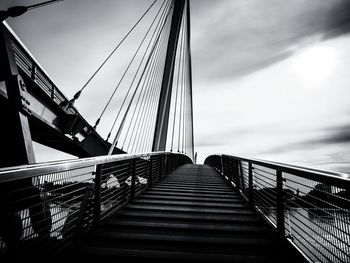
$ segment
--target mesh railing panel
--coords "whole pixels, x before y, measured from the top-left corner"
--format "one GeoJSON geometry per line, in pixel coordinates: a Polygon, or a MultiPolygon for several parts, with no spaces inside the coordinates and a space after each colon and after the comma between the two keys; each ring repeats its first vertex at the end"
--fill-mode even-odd
{"type": "Polygon", "coordinates": [[[331,262],[350,262],[350,209],[349,189],[336,187],[323,181],[300,178],[292,174],[284,173],[285,211],[285,225],[286,233],[309,257],[315,261],[318,260],[322,262],[330,261],[331,262]]]}
{"type": "Polygon", "coordinates": [[[281,236],[296,245],[304,255],[312,262],[350,262],[350,175],[305,168],[231,156],[223,155],[213,155],[206,159],[205,163],[215,168],[236,186],[251,205],[266,218],[281,236]],[[236,169],[237,164],[240,169],[236,169]]]}
{"type": "Polygon", "coordinates": [[[154,184],[173,169],[183,164],[191,162],[189,158],[180,154],[162,153],[151,153],[136,155],[119,155],[108,157],[100,157],[53,163],[6,168],[0,170],[0,260],[5,259],[16,262],[25,258],[32,261],[46,259],[59,252],[66,247],[85,236],[91,229],[98,226],[100,220],[120,209],[141,192],[150,184],[151,176],[154,184]],[[167,164],[167,160],[174,160],[167,164]]]}
{"type": "Polygon", "coordinates": [[[94,166],[87,166],[69,170],[62,169],[62,171],[40,175],[34,175],[30,177],[3,183],[0,184],[0,209],[2,212],[0,218],[0,231],[1,241],[0,246],[2,254],[9,250],[17,251],[19,247],[28,251],[30,255],[43,254],[42,252],[49,255],[59,247],[63,245],[62,239],[65,245],[72,241],[73,232],[79,235],[84,231],[88,231],[92,225],[92,215],[91,211],[94,205],[93,190],[94,192],[94,166]]]}

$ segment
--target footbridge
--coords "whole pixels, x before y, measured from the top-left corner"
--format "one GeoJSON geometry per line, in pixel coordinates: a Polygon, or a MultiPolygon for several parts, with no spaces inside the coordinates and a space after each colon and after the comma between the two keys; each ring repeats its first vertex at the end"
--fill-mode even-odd
{"type": "Polygon", "coordinates": [[[96,69],[83,87],[78,88],[73,98],[67,98],[56,85],[16,35],[6,23],[1,24],[0,47],[1,62],[0,83],[1,134],[0,183],[0,262],[240,262],[350,262],[350,178],[347,174],[318,170],[275,162],[221,154],[208,156],[202,165],[196,163],[193,126],[192,73],[190,42],[190,0],[155,0],[96,69]],[[90,124],[73,104],[78,100],[84,99],[84,92],[92,80],[140,23],[147,23],[148,27],[123,73],[116,81],[113,91],[102,108],[91,102],[101,113],[95,122],[90,124]],[[33,142],[74,155],[78,159],[41,163],[36,163],[33,142]],[[105,120],[105,113],[114,108],[112,122],[105,120]],[[104,137],[99,130],[102,124],[109,128],[104,137]],[[118,104],[113,104],[114,96],[119,96],[118,104]]]}

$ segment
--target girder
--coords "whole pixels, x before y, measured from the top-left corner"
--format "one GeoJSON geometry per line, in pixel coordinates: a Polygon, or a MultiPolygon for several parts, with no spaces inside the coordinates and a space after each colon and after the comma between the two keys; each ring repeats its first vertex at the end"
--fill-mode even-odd
{"type": "MultiPolygon", "coordinates": [[[[4,128],[1,131],[1,138],[10,144],[14,153],[11,158],[11,153],[6,153],[9,160],[1,164],[1,166],[10,166],[16,164],[21,164],[34,163],[35,161],[32,145],[32,140],[52,148],[80,157],[85,157],[102,155],[108,152],[110,144],[103,139],[80,114],[76,108],[72,107],[65,109],[59,105],[68,100],[47,75],[40,65],[6,24],[1,24],[1,30],[2,45],[1,48],[1,78],[0,99],[2,115],[1,121],[4,128]],[[16,90],[16,86],[19,91],[11,96],[11,92],[16,90]],[[16,133],[15,139],[11,140],[10,137],[16,133]],[[26,156],[21,159],[19,153],[26,156]],[[13,164],[11,160],[17,161],[13,164]]],[[[116,148],[114,153],[124,153],[116,148]]]]}

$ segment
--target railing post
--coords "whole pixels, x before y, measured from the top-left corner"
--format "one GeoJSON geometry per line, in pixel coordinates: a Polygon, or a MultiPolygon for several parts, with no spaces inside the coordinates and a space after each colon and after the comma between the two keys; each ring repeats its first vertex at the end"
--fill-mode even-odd
{"type": "Polygon", "coordinates": [[[168,173],[170,173],[174,170],[173,166],[174,168],[173,163],[173,156],[171,152],[169,155],[169,162],[168,160],[169,169],[168,173]]]}
{"type": "Polygon", "coordinates": [[[277,219],[277,231],[280,235],[284,237],[285,235],[285,231],[284,212],[284,206],[283,187],[283,182],[282,171],[278,170],[277,169],[276,176],[276,199],[277,219]]]}
{"type": "Polygon", "coordinates": [[[169,173],[169,155],[167,154],[165,155],[166,161],[165,173],[164,176],[169,173]]]}
{"type": "Polygon", "coordinates": [[[149,187],[151,187],[153,183],[152,179],[153,175],[152,174],[153,158],[154,157],[150,156],[149,167],[149,187]]]}
{"type": "Polygon", "coordinates": [[[167,154],[165,154],[164,159],[164,168],[162,174],[162,178],[164,178],[166,176],[167,172],[167,164],[168,166],[167,154]]]}
{"type": "Polygon", "coordinates": [[[132,201],[135,197],[136,178],[136,161],[137,160],[133,159],[131,161],[131,187],[130,198],[132,201]]]}
{"type": "Polygon", "coordinates": [[[36,79],[36,65],[34,61],[32,61],[31,76],[31,78],[35,83],[36,79]]]}
{"type": "Polygon", "coordinates": [[[249,166],[248,183],[248,192],[249,202],[249,206],[253,207],[254,205],[254,195],[253,190],[254,192],[253,185],[253,167],[251,162],[249,162],[249,166]]]}
{"type": "Polygon", "coordinates": [[[51,94],[50,95],[52,100],[56,99],[55,98],[55,87],[52,83],[51,88],[51,94]]]}
{"type": "Polygon", "coordinates": [[[101,195],[102,175],[102,165],[100,164],[98,165],[96,165],[95,178],[95,185],[94,204],[94,227],[97,228],[100,226],[101,214],[101,195]]]}
{"type": "Polygon", "coordinates": [[[241,189],[241,187],[240,180],[241,182],[240,174],[240,170],[239,166],[240,162],[239,160],[234,160],[234,168],[235,182],[237,189],[241,189]]]}
{"type": "Polygon", "coordinates": [[[231,182],[234,182],[232,183],[236,184],[234,174],[234,163],[232,159],[233,158],[229,158],[228,160],[229,166],[229,171],[231,182]]]}
{"type": "Polygon", "coordinates": [[[221,174],[224,175],[224,170],[223,161],[223,157],[221,154],[220,158],[221,162],[221,174]]]}

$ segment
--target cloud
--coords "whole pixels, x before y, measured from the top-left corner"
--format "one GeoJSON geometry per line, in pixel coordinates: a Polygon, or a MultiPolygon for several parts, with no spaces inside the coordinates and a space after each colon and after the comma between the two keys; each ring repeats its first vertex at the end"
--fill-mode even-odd
{"type": "Polygon", "coordinates": [[[337,36],[344,34],[349,33],[350,29],[350,2],[345,0],[341,0],[343,1],[338,1],[339,3],[333,6],[329,13],[328,19],[326,25],[327,25],[326,29],[327,29],[325,36],[329,38],[337,36]]]}
{"type": "Polygon", "coordinates": [[[350,125],[346,124],[330,127],[324,128],[323,131],[325,135],[316,139],[304,139],[300,141],[296,141],[292,143],[283,144],[276,147],[271,148],[265,151],[260,152],[259,155],[273,154],[286,153],[298,150],[309,149],[307,150],[314,149],[320,149],[320,153],[323,148],[330,145],[343,144],[350,144],[350,125]]]}
{"type": "Polygon", "coordinates": [[[193,31],[192,44],[195,80],[208,81],[213,82],[219,80],[224,81],[231,78],[243,76],[278,62],[288,57],[300,49],[312,43],[344,34],[350,31],[350,2],[345,0],[325,1],[315,1],[293,0],[289,1],[271,0],[242,0],[240,1],[192,1],[192,23],[193,31]]]}
{"type": "Polygon", "coordinates": [[[204,133],[207,134],[203,136],[204,135],[195,138],[196,144],[195,142],[196,147],[209,147],[220,146],[229,144],[236,135],[240,135],[248,131],[247,129],[239,129],[231,128],[233,129],[225,130],[220,130],[212,132],[210,132],[211,135],[207,135],[208,133],[204,133]]]}
{"type": "Polygon", "coordinates": [[[350,142],[350,125],[346,125],[342,126],[338,126],[330,129],[331,133],[328,137],[322,140],[319,140],[319,142],[327,143],[331,144],[336,143],[346,143],[350,142]]]}
{"type": "Polygon", "coordinates": [[[196,137],[196,147],[210,147],[230,145],[235,145],[239,141],[243,139],[247,140],[248,143],[250,138],[255,138],[260,136],[262,131],[266,132],[271,136],[272,134],[277,133],[283,130],[283,127],[278,127],[277,124],[265,123],[267,124],[261,124],[257,126],[253,124],[250,125],[234,126],[225,127],[224,129],[219,128],[209,131],[203,132],[196,137]]]}

